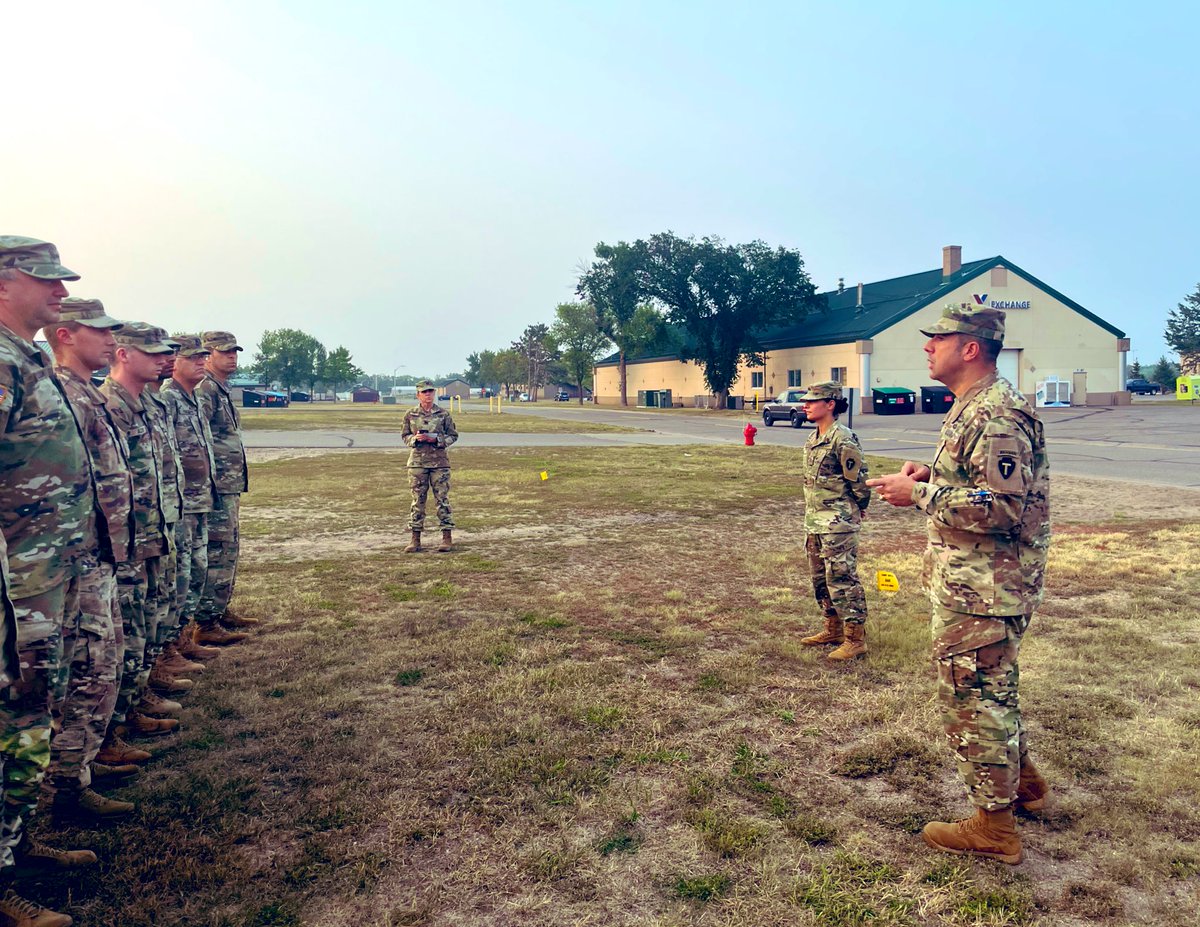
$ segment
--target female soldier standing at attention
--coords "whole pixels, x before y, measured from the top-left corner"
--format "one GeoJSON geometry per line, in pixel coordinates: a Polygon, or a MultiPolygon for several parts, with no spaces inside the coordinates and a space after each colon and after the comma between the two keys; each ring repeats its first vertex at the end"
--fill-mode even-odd
{"type": "Polygon", "coordinates": [[[803,459],[806,547],[816,601],[824,608],[825,630],[801,640],[804,645],[840,644],[827,657],[832,660],[847,660],[867,654],[865,639],[866,604],[864,591],[857,575],[857,543],[861,520],[870,501],[870,491],[866,486],[867,468],[857,436],[836,418],[849,407],[837,382],[812,384],[803,398],[806,416],[817,428],[804,447],[803,459]]]}

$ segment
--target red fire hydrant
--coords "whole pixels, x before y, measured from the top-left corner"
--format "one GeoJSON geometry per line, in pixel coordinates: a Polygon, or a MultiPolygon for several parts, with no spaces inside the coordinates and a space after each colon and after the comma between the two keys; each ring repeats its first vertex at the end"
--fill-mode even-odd
{"type": "Polygon", "coordinates": [[[745,443],[746,446],[754,446],[755,442],[754,437],[758,429],[751,423],[747,423],[743,433],[744,433],[745,443]]]}

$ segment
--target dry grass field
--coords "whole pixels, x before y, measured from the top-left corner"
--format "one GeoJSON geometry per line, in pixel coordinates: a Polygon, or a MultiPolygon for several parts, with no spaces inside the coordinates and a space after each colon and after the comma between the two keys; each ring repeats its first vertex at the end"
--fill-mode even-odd
{"type": "MultiPolygon", "coordinates": [[[[297,404],[281,409],[241,409],[243,427],[247,430],[329,431],[346,430],[369,431],[401,431],[403,413],[411,406],[396,405],[354,404],[344,402],[308,405],[297,404]]],[[[485,403],[466,403],[462,412],[452,412],[456,427],[462,432],[576,433],[633,432],[639,429],[588,422],[563,421],[522,414],[506,405],[502,414],[490,414],[485,403]]]]}
{"type": "Polygon", "coordinates": [[[240,927],[682,925],[1195,925],[1200,897],[1200,609],[1200,495],[1056,478],[1055,537],[1046,600],[1026,640],[1022,692],[1034,750],[1054,789],[1049,809],[1021,822],[1028,860],[1017,867],[935,854],[918,839],[922,824],[969,810],[941,737],[928,654],[927,610],[917,585],[924,524],[915,512],[873,505],[861,539],[861,571],[894,570],[900,593],[869,592],[869,659],[833,667],[797,640],[818,621],[807,583],[788,448],[465,449],[455,453],[454,498],[460,545],[454,554],[403,555],[408,500],[401,453],[361,453],[274,460],[253,466],[237,604],[266,619],[260,632],[216,661],[186,705],[183,734],[162,743],[143,780],[117,794],[140,804],[134,821],[105,831],[72,831],[65,839],[101,853],[98,870],[34,886],[29,894],[72,911],[81,925],[240,927]]]}

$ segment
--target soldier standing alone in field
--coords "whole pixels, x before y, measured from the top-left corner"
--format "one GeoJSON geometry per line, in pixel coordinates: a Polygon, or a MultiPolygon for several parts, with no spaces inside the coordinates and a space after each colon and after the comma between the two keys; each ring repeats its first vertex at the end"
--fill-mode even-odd
{"type": "Polygon", "coordinates": [[[418,405],[405,412],[402,433],[403,440],[411,449],[407,465],[412,495],[410,518],[411,541],[404,552],[420,552],[428,491],[432,489],[436,501],[442,537],[438,552],[449,552],[452,548],[453,523],[449,501],[450,467],[447,450],[459,437],[449,412],[434,404],[435,386],[428,379],[417,382],[418,405]]]}
{"type": "Polygon", "coordinates": [[[930,822],[923,830],[924,841],[934,849],[1019,863],[1023,852],[1013,817],[1014,806],[1033,812],[1044,806],[1048,787],[1029,756],[1018,700],[1018,658],[1021,641],[1041,596],[1049,542],[1049,473],[1042,424],[1026,399],[995,370],[1004,338],[1005,312],[988,307],[952,306],[924,333],[930,376],[948,386],[957,398],[944,421],[931,467],[906,461],[899,473],[867,481],[891,505],[919,507],[930,519],[924,574],[932,606],[933,657],[937,666],[944,727],[977,814],[955,823],[930,822]]]}
{"type": "Polygon", "coordinates": [[[865,482],[868,472],[857,436],[836,418],[848,407],[839,384],[831,381],[812,385],[802,397],[807,417],[817,428],[804,447],[802,465],[804,487],[806,546],[815,597],[825,612],[825,630],[801,640],[807,646],[839,644],[827,657],[834,661],[849,660],[866,654],[865,623],[867,615],[865,594],[857,573],[857,544],[861,521],[871,498],[865,482]]]}

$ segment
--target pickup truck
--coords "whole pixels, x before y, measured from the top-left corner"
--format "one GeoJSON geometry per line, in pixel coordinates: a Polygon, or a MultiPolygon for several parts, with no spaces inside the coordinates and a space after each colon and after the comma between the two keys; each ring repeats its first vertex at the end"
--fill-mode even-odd
{"type": "Polygon", "coordinates": [[[1134,378],[1126,381],[1126,390],[1130,393],[1155,395],[1159,394],[1162,390],[1159,384],[1151,382],[1143,378],[1134,378]]]}

